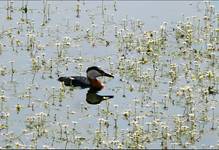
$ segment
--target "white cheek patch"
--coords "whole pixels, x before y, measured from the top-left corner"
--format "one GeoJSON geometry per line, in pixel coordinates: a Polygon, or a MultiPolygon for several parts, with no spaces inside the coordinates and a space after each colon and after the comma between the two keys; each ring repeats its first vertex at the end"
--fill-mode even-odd
{"type": "Polygon", "coordinates": [[[94,79],[99,76],[101,76],[101,75],[98,71],[94,70],[91,70],[87,72],[87,76],[92,79],[94,79]]]}
{"type": "Polygon", "coordinates": [[[76,79],[74,77],[70,77],[71,81],[72,80],[76,79]]]}

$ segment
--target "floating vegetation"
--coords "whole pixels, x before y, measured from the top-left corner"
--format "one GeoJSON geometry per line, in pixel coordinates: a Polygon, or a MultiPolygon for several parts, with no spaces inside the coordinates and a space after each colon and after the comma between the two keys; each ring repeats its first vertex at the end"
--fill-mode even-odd
{"type": "MultiPolygon", "coordinates": [[[[0,139],[0,148],[20,149],[55,148],[84,148],[135,149],[156,148],[169,149],[184,148],[188,149],[193,148],[203,149],[208,148],[219,149],[219,143],[219,112],[219,91],[218,87],[219,79],[219,18],[218,7],[207,1],[195,2],[178,2],[178,7],[186,3],[185,7],[192,7],[192,14],[197,16],[188,16],[184,14],[175,20],[167,20],[155,25],[151,28],[147,24],[157,16],[151,17],[149,21],[140,15],[138,20],[134,18],[135,14],[124,14],[124,9],[121,5],[128,2],[113,1],[105,2],[73,1],[63,2],[46,0],[34,2],[24,0],[20,1],[0,1],[0,18],[2,22],[0,26],[0,139]],[[98,92],[93,92],[86,89],[79,89],[75,87],[68,87],[56,80],[62,76],[85,75],[86,69],[91,66],[100,66],[114,75],[115,79],[101,78],[105,85],[104,89],[98,92]],[[199,9],[194,12],[195,7],[199,9]]],[[[140,4],[146,8],[147,2],[135,2],[140,4]]],[[[145,12],[143,16],[153,15],[145,12]]]]}

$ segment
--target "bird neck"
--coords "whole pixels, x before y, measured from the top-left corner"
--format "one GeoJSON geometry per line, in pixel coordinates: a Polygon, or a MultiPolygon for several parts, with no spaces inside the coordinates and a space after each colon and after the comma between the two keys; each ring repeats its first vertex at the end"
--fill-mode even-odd
{"type": "Polygon", "coordinates": [[[100,81],[95,78],[95,79],[88,78],[89,82],[90,82],[91,88],[98,89],[96,90],[101,90],[104,86],[100,81]]]}

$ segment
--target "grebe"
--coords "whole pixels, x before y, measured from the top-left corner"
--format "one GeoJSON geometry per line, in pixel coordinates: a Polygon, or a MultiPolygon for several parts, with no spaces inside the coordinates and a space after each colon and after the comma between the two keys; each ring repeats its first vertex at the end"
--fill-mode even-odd
{"type": "Polygon", "coordinates": [[[59,81],[64,83],[64,85],[69,86],[73,86],[77,87],[78,86],[82,88],[88,88],[99,91],[100,90],[105,86],[98,80],[96,78],[100,76],[104,76],[111,77],[113,78],[114,76],[107,73],[103,71],[103,70],[96,66],[91,66],[93,67],[89,67],[86,71],[87,75],[87,77],[81,76],[75,76],[63,77],[59,77],[58,80],[59,81]]]}

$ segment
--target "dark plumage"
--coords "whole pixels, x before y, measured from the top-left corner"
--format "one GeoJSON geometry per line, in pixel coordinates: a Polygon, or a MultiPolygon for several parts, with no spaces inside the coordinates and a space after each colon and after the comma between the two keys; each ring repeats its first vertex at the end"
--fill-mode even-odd
{"type": "Polygon", "coordinates": [[[74,87],[80,86],[82,88],[89,88],[91,86],[90,83],[86,77],[80,76],[71,76],[69,77],[60,77],[59,76],[58,81],[63,82],[65,82],[63,83],[67,86],[76,86],[74,87]]]}
{"type": "Polygon", "coordinates": [[[100,69],[100,68],[96,66],[91,66],[93,67],[88,67],[86,71],[87,74],[89,72],[87,71],[95,70],[99,72],[103,73],[104,71],[100,69]]]}

